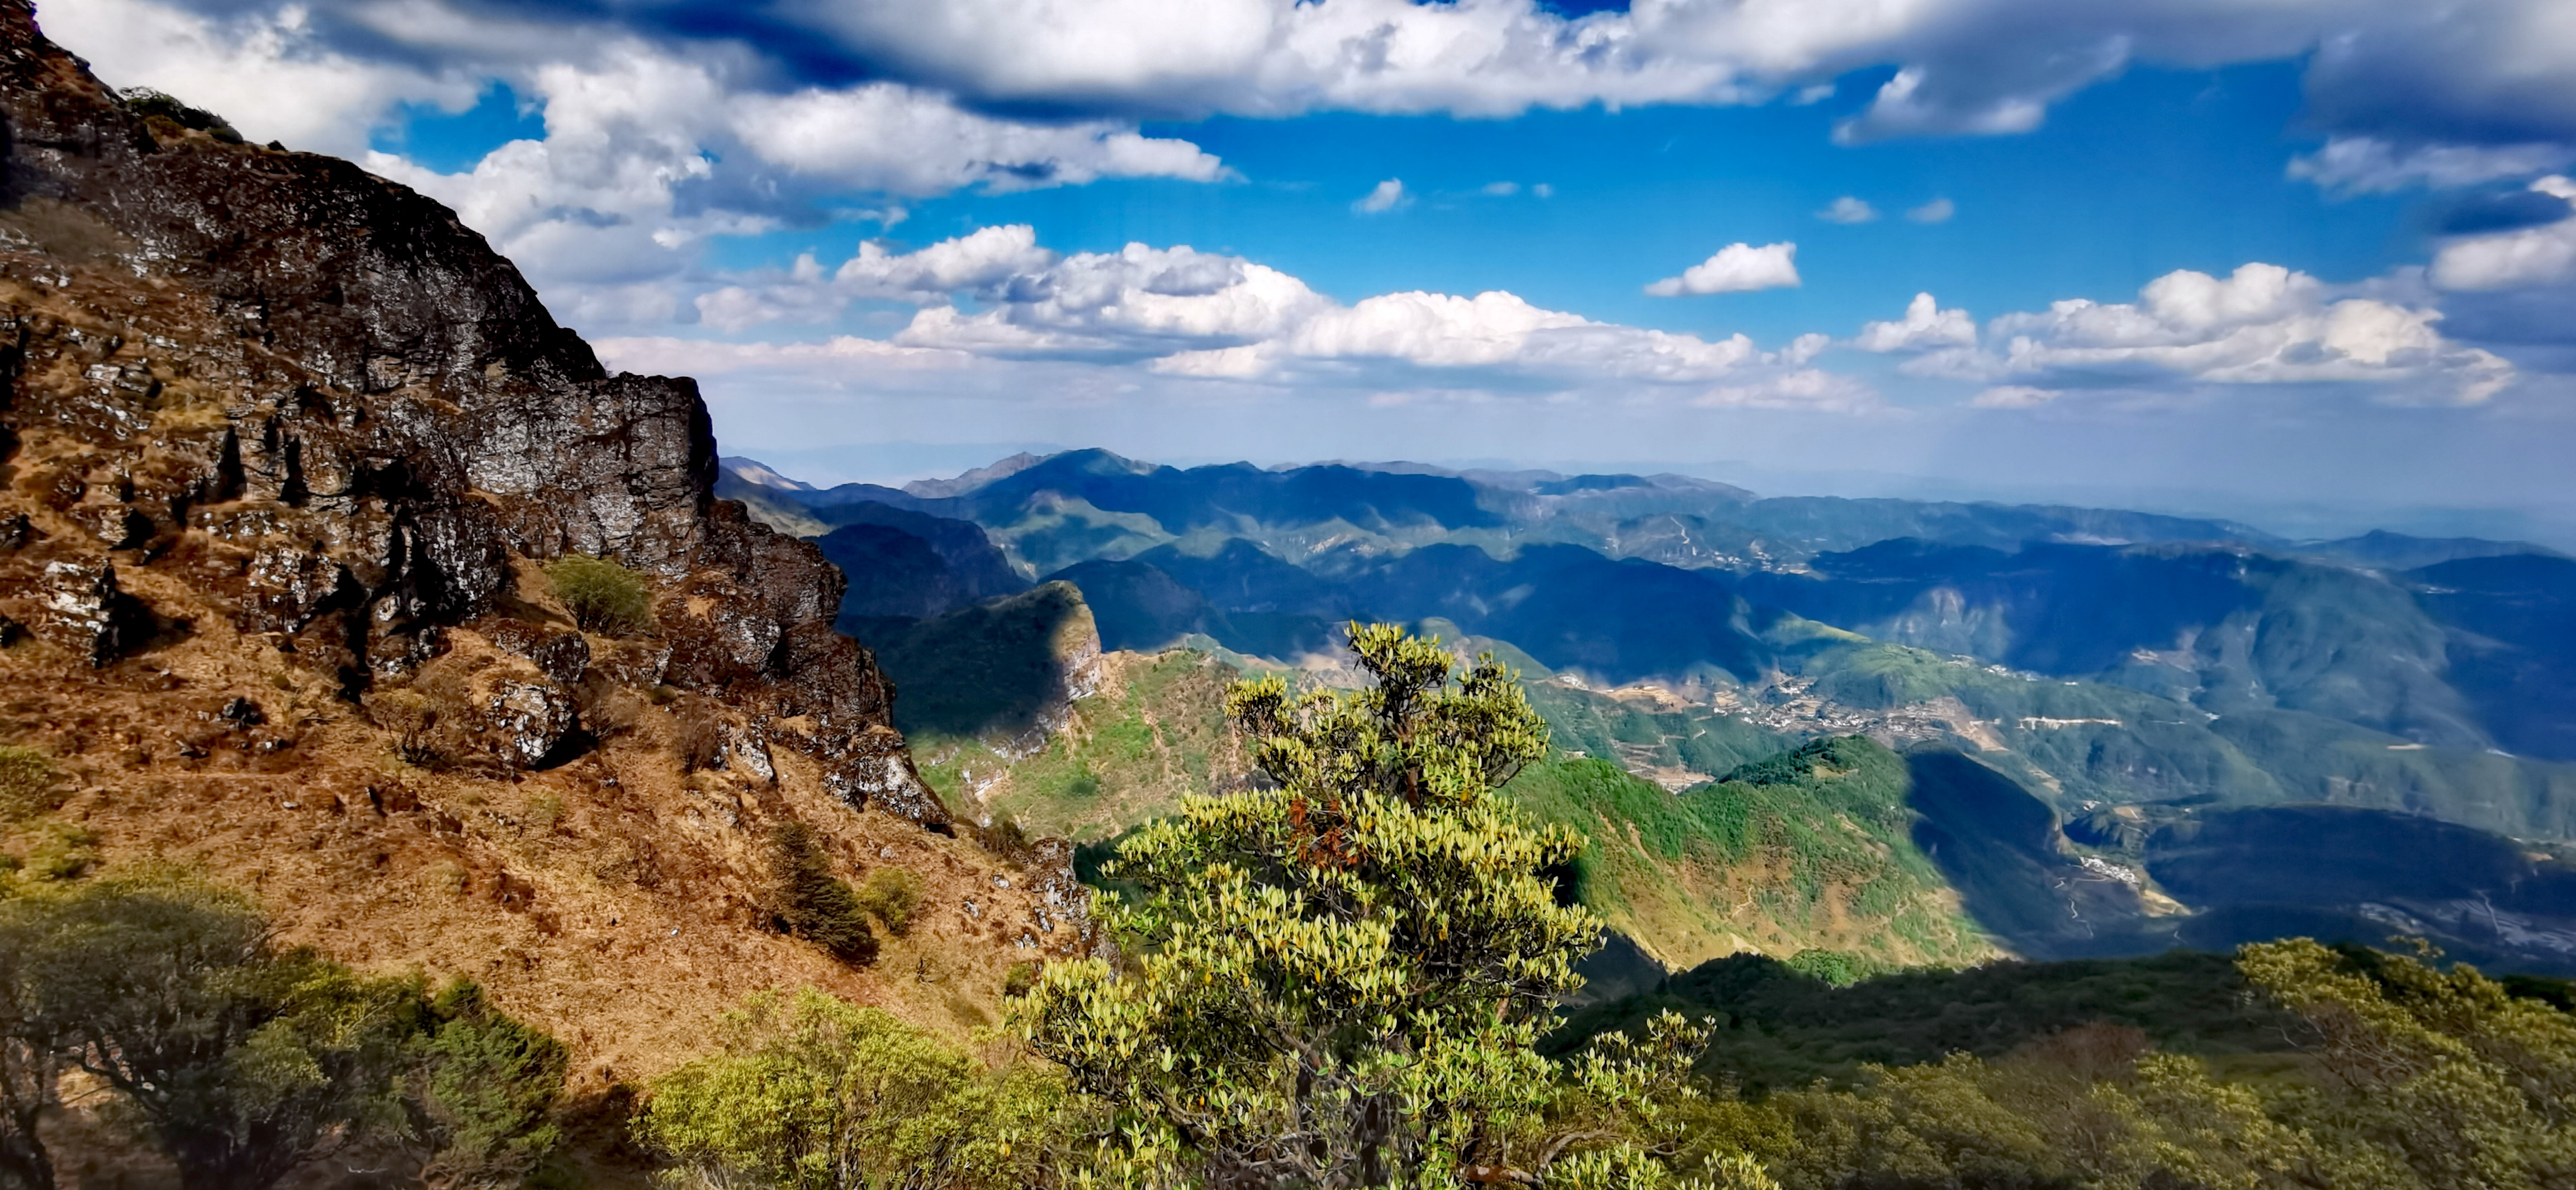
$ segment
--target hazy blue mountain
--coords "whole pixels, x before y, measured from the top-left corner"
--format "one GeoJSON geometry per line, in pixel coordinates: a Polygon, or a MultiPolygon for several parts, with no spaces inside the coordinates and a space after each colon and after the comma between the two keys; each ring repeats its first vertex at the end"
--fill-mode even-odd
{"type": "Polygon", "coordinates": [[[2348,564],[2394,570],[2413,570],[2449,561],[2523,554],[2560,558],[2558,551],[2526,541],[2497,541],[2475,538],[2426,538],[2379,530],[2359,536],[2337,540],[2300,543],[2294,553],[2348,564]]]}
{"type": "Polygon", "coordinates": [[[839,609],[847,632],[856,621],[892,617],[924,619],[981,601],[1017,593],[1029,587],[976,525],[867,502],[843,509],[854,519],[813,539],[850,582],[839,609]]]}
{"type": "Polygon", "coordinates": [[[2447,650],[2450,680],[2476,708],[2500,747],[2513,752],[2562,760],[2576,760],[2576,560],[2558,556],[2517,555],[2449,561],[2412,572],[2408,577],[2420,584],[2417,601],[2452,632],[2447,650]]]}
{"type": "Polygon", "coordinates": [[[729,460],[718,493],[827,527],[845,523],[841,509],[875,503],[980,523],[1030,573],[1047,573],[1082,561],[1125,559],[1164,544],[1185,544],[1202,553],[1215,536],[1251,539],[1292,562],[1336,548],[1397,550],[1438,543],[1477,545],[1502,554],[1525,544],[1567,544],[1686,566],[1749,570],[1794,568],[1816,552],[1848,550],[1898,536],[2008,548],[2027,541],[2133,542],[2228,541],[2278,545],[2277,539],[2236,523],[2072,507],[1814,497],[1764,498],[1732,485],[1676,475],[1562,475],[1551,472],[1456,472],[1404,463],[1326,464],[1265,470],[1242,463],[1181,469],[1140,462],[1097,449],[1036,458],[1021,455],[951,480],[914,482],[903,489],[852,483],[824,490],[775,482],[784,478],[751,460],[729,460]]]}

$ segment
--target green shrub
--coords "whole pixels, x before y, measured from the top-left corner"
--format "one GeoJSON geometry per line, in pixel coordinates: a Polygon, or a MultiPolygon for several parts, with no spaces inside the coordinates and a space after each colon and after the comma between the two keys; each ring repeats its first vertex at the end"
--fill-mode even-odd
{"type": "Polygon", "coordinates": [[[866,964],[875,960],[880,945],[867,923],[866,909],[850,886],[834,874],[820,836],[804,823],[788,822],[774,828],[771,838],[771,862],[777,906],[774,914],[778,927],[787,934],[816,943],[845,963],[866,964]]]}
{"type": "Polygon", "coordinates": [[[1837,988],[1850,986],[1862,980],[1885,972],[1888,964],[1864,954],[1812,948],[1798,952],[1783,964],[1791,970],[1807,975],[1837,988]]]}
{"type": "Polygon", "coordinates": [[[882,923],[890,934],[899,937],[905,936],[923,897],[922,881],[912,872],[901,868],[879,867],[870,873],[859,890],[859,904],[882,923]]]}
{"type": "Polygon", "coordinates": [[[443,990],[430,1005],[439,1023],[421,1046],[419,1102],[430,1127],[424,1130],[437,1151],[423,1174],[432,1185],[455,1188],[508,1187],[523,1184],[558,1143],[561,1131],[547,1119],[562,1089],[568,1068],[568,1052],[558,1040],[493,1008],[475,983],[460,980],[443,990]]]}
{"type": "Polygon", "coordinates": [[[19,746],[0,746],[0,819],[20,820],[55,809],[58,804],[60,776],[48,755],[39,749],[19,746]]]}
{"type": "Polygon", "coordinates": [[[554,594],[582,629],[612,636],[644,631],[652,624],[649,588],[643,576],[609,559],[569,554],[549,564],[546,569],[554,594]]]}
{"type": "Polygon", "coordinates": [[[720,1053],[690,1063],[655,1082],[634,1130],[637,1139],[680,1164],[671,1184],[747,1190],[829,1190],[906,1187],[942,1190],[1001,1190],[1052,1184],[1071,1155],[1064,1140],[1067,1100],[1060,1077],[1027,1063],[986,1072],[955,1046],[876,1009],[855,1007],[808,988],[788,997],[762,992],[725,1017],[720,1053]]]}

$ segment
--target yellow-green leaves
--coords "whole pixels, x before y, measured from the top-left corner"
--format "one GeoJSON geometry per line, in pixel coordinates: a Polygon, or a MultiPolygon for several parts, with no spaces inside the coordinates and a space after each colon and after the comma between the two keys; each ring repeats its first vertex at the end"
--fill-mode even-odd
{"type": "Polygon", "coordinates": [[[1143,827],[1124,843],[1110,873],[1142,890],[1134,904],[1104,897],[1096,912],[1131,956],[1124,970],[1096,960],[1051,965],[1019,1005],[1018,1021],[1034,1048],[1128,1116],[1121,1177],[1281,1180],[1319,1186],[1454,1185],[1469,1162],[1540,1164],[1554,1153],[1526,1144],[1557,1091],[1556,1071],[1530,1048],[1554,998],[1578,985],[1571,964],[1595,942],[1601,925],[1581,908],[1559,906],[1542,871],[1573,856],[1577,842],[1563,829],[1530,829],[1493,793],[1522,767],[1546,755],[1546,731],[1511,674],[1487,656],[1463,667],[1438,644],[1387,625],[1352,626],[1352,648],[1375,684],[1356,693],[1293,692],[1277,677],[1236,685],[1227,709],[1273,788],[1186,799],[1178,815],[1143,827]]]}
{"type": "Polygon", "coordinates": [[[995,1190],[1031,1185],[1053,1156],[1054,1117],[1064,1104],[1060,1081],[1021,1066],[986,1072],[958,1049],[877,1009],[855,1007],[808,988],[791,996],[759,994],[726,1018],[722,1051],[658,1079],[635,1129],[638,1138],[698,1173],[707,1184],[779,1190],[854,1190],[883,1187],[995,1190]]]}

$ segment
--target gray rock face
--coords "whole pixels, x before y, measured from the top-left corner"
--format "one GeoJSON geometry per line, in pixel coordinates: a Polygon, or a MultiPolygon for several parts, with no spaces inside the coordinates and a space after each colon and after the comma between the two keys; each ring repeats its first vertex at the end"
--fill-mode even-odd
{"type": "Polygon", "coordinates": [[[552,319],[517,271],[438,203],[340,160],[222,142],[134,113],[38,31],[26,0],[0,0],[0,284],[19,296],[0,300],[0,478],[47,510],[0,528],[0,617],[106,665],[138,641],[151,616],[117,585],[116,568],[166,570],[224,610],[241,633],[266,636],[358,697],[377,684],[406,682],[446,649],[446,630],[489,623],[512,603],[512,558],[607,555],[653,578],[662,592],[657,637],[597,648],[578,633],[502,646],[531,660],[539,674],[490,708],[520,763],[534,764],[574,730],[572,690],[594,671],[611,681],[675,685],[724,700],[777,740],[820,759],[844,794],[944,830],[949,815],[918,778],[891,720],[892,691],[865,650],[830,630],[844,582],[812,546],[771,532],[712,496],[717,454],[708,414],[691,380],[607,374],[587,344],[552,319]]]}

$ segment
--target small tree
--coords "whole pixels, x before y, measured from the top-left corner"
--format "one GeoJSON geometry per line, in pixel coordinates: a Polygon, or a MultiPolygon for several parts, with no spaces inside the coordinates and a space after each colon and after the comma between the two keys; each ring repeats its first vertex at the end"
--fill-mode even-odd
{"type": "Polygon", "coordinates": [[[420,1027],[421,991],[413,981],[365,979],[306,951],[275,949],[261,916],[236,895],[177,880],[101,880],[37,900],[15,937],[17,973],[34,1035],[59,1039],[80,1067],[121,1094],[167,1150],[187,1190],[262,1190],[320,1151],[378,1130],[402,1129],[401,1098],[396,1083],[408,1037],[420,1027]]]}
{"type": "Polygon", "coordinates": [[[611,636],[643,631],[652,624],[650,591],[644,577],[612,560],[575,554],[563,556],[545,568],[554,594],[582,629],[611,636]]]}
{"type": "Polygon", "coordinates": [[[430,1006],[439,1023],[420,1045],[418,1098],[436,1151],[423,1174],[431,1186],[476,1190],[520,1185],[539,1166],[560,1139],[559,1129],[547,1119],[565,1083],[569,1054],[558,1040],[493,1008],[475,983],[460,981],[443,990],[430,1006]]]}
{"type": "Polygon", "coordinates": [[[820,836],[804,823],[786,822],[773,829],[771,837],[771,863],[776,904],[774,916],[781,931],[817,944],[844,962],[858,965],[873,962],[880,945],[867,923],[866,911],[853,889],[834,873],[820,836]]]}
{"type": "Polygon", "coordinates": [[[1580,984],[1571,962],[1593,946],[1601,925],[1588,911],[1558,905],[1544,872],[1573,858],[1578,841],[1562,827],[1526,827],[1495,792],[1523,766],[1546,755],[1546,732],[1512,674],[1487,655],[1454,676],[1452,655],[1391,625],[1352,626],[1351,646],[1374,685],[1357,693],[1291,696],[1277,677],[1234,687],[1228,711],[1276,788],[1186,800],[1178,817],[1146,825],[1123,845],[1107,873],[1142,890],[1135,904],[1104,895],[1097,911],[1133,957],[1125,972],[1099,960],[1051,964],[1015,1013],[1032,1046],[1127,1114],[1129,1173],[1168,1170],[1223,1186],[1455,1186],[1465,1178],[1523,1180],[1549,1155],[1525,1144],[1559,1089],[1555,1068],[1531,1049],[1558,996],[1580,984]]]}
{"type": "Polygon", "coordinates": [[[685,1183],[726,1190],[1013,1190],[1045,1182],[1059,1153],[1049,1142],[1065,1098],[1059,1081],[1023,1065],[987,1072],[959,1050],[878,1010],[848,1005],[811,988],[789,997],[764,992],[724,1019],[721,1052],[686,1065],[655,1083],[635,1130],[640,1140],[676,1160],[685,1183]]]}

